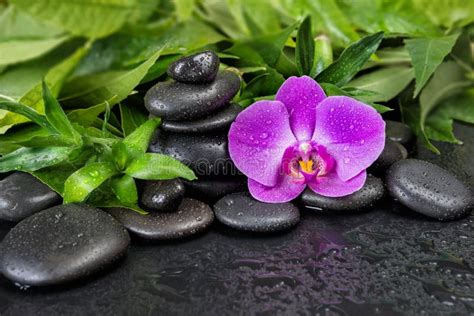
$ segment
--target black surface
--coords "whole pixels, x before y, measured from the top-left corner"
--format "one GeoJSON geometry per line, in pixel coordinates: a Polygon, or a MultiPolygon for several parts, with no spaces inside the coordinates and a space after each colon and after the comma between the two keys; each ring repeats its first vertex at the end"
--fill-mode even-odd
{"type": "MultiPolygon", "coordinates": [[[[371,212],[349,216],[318,215],[302,209],[302,221],[295,229],[283,234],[260,236],[235,232],[217,224],[206,234],[194,239],[158,245],[132,245],[127,260],[109,273],[75,286],[47,291],[32,289],[21,291],[0,277],[0,315],[202,315],[256,314],[261,315],[305,315],[319,313],[323,315],[468,315],[474,313],[474,216],[446,223],[411,214],[395,213],[393,202],[385,202],[371,212]]],[[[464,146],[444,145],[440,148],[445,156],[438,157],[421,150],[419,156],[444,165],[472,186],[473,177],[474,129],[458,125],[454,133],[466,142],[464,146]]],[[[0,239],[7,229],[0,223],[0,239]]]]}

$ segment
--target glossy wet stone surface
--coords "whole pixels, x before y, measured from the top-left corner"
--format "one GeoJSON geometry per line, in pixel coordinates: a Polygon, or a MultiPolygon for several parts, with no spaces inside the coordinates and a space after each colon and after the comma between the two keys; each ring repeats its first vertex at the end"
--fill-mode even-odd
{"type": "Polygon", "coordinates": [[[389,167],[394,163],[398,161],[407,157],[407,153],[406,149],[404,149],[402,145],[389,139],[386,139],[384,148],[381,154],[378,158],[369,169],[370,172],[375,174],[380,175],[384,174],[389,167]]]}
{"type": "Polygon", "coordinates": [[[211,82],[215,79],[219,66],[219,58],[215,52],[211,51],[206,51],[184,57],[170,64],[167,72],[169,76],[176,80],[176,81],[188,83],[204,83],[211,82]]]}
{"type": "Polygon", "coordinates": [[[218,74],[216,78],[212,83],[196,85],[177,82],[173,81],[161,82],[152,87],[147,93],[145,97],[145,106],[151,114],[161,117],[165,120],[192,120],[206,116],[224,107],[234,96],[240,88],[240,78],[234,73],[230,71],[223,71],[218,74]]]}
{"type": "Polygon", "coordinates": [[[247,179],[244,177],[228,177],[218,178],[214,178],[204,179],[200,179],[193,181],[183,181],[186,188],[186,194],[187,196],[202,200],[208,202],[216,202],[217,200],[225,195],[238,192],[247,191],[247,179]]]}
{"type": "Polygon", "coordinates": [[[236,193],[228,195],[217,201],[213,208],[217,219],[223,224],[238,230],[264,233],[269,232],[284,231],[296,225],[300,219],[300,213],[297,207],[290,203],[282,203],[272,204],[259,202],[251,197],[249,193],[236,193]]]}
{"type": "Polygon", "coordinates": [[[86,277],[104,268],[125,255],[130,241],[129,235],[119,222],[108,214],[96,208],[77,204],[70,204],[57,206],[43,211],[28,218],[18,224],[9,232],[0,245],[0,270],[5,277],[24,286],[34,286],[56,285],[86,277]]]}
{"type": "Polygon", "coordinates": [[[209,206],[199,201],[193,199],[185,198],[180,205],[177,211],[172,213],[150,213],[147,215],[142,215],[129,209],[121,208],[112,208],[107,211],[116,218],[128,229],[130,233],[144,239],[153,240],[167,240],[183,238],[202,232],[214,221],[214,214],[209,206]]]}
{"type": "Polygon", "coordinates": [[[411,145],[409,144],[413,142],[414,136],[410,128],[405,124],[401,122],[400,122],[388,120],[385,121],[386,125],[386,136],[393,141],[399,142],[400,143],[406,146],[411,145]]]}
{"type": "Polygon", "coordinates": [[[300,198],[302,205],[303,205],[310,210],[327,214],[328,212],[335,211],[342,212],[362,210],[366,209],[372,206],[384,196],[385,189],[382,180],[374,176],[368,175],[366,182],[360,190],[350,195],[337,198],[326,197],[319,194],[315,193],[308,188],[304,191],[300,198]]]}
{"type": "Polygon", "coordinates": [[[152,181],[144,181],[141,196],[141,202],[145,207],[151,211],[172,212],[176,210],[184,197],[185,189],[184,185],[180,179],[172,179],[174,180],[152,181]]]}
{"type": "Polygon", "coordinates": [[[161,127],[164,131],[182,133],[207,133],[207,132],[223,130],[229,127],[235,119],[242,109],[241,107],[236,104],[230,104],[221,110],[208,116],[204,118],[192,121],[163,121],[161,127]]]}
{"type": "Polygon", "coordinates": [[[228,149],[228,139],[226,133],[198,134],[167,133],[158,130],[153,137],[149,147],[149,152],[159,153],[169,155],[187,165],[194,170],[197,176],[226,175],[235,175],[239,173],[229,156],[228,149]]]}
{"type": "Polygon", "coordinates": [[[447,171],[431,163],[415,159],[408,159],[393,164],[388,171],[386,177],[386,185],[390,195],[404,205],[414,211],[439,220],[451,220],[460,218],[469,214],[473,206],[473,192],[468,187],[447,171]]]}
{"type": "MultiPolygon", "coordinates": [[[[257,235],[231,230],[222,225],[214,225],[208,232],[195,238],[155,245],[132,244],[126,260],[109,273],[76,286],[53,291],[32,289],[22,291],[0,276],[0,316],[37,315],[41,316],[98,314],[109,315],[132,314],[149,315],[235,315],[246,311],[266,315],[411,315],[468,315],[474,313],[474,302],[471,297],[474,290],[474,215],[453,222],[438,222],[412,212],[405,214],[393,213],[395,203],[385,199],[370,212],[353,215],[320,215],[308,210],[301,209],[301,222],[293,229],[281,234],[257,235]]],[[[474,154],[474,128],[455,125],[455,135],[465,142],[464,146],[449,144],[435,144],[448,156],[442,157],[424,150],[418,154],[454,172],[460,178],[471,181],[474,174],[474,164],[470,163],[474,154]]],[[[0,222],[0,241],[9,229],[0,222]]]]}
{"type": "Polygon", "coordinates": [[[0,181],[0,221],[6,221],[17,222],[33,214],[50,207],[61,203],[61,197],[47,186],[29,174],[20,172],[16,172],[0,181]]]}

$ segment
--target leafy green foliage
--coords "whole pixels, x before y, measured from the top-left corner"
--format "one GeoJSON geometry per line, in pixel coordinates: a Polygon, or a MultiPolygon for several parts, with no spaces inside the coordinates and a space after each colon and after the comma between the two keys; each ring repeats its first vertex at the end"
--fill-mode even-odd
{"type": "Polygon", "coordinates": [[[296,64],[298,71],[300,75],[310,75],[311,71],[313,67],[314,57],[314,53],[315,47],[312,34],[311,20],[310,15],[303,20],[298,30],[296,44],[296,52],[295,50],[296,58],[296,64]]]}

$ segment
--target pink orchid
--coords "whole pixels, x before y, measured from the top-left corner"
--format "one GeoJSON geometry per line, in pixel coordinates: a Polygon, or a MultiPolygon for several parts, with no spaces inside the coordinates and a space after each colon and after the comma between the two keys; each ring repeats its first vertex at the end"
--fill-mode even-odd
{"type": "Polygon", "coordinates": [[[276,93],[275,101],[257,101],[238,115],[229,132],[229,148],[230,156],[238,169],[248,177],[248,188],[253,197],[263,202],[278,203],[292,200],[300,195],[307,185],[318,194],[331,197],[338,197],[348,195],[358,190],[364,185],[366,178],[366,170],[378,157],[384,148],[385,138],[385,124],[380,114],[371,107],[354,99],[344,96],[327,97],[318,83],[308,76],[288,78],[276,93]]]}

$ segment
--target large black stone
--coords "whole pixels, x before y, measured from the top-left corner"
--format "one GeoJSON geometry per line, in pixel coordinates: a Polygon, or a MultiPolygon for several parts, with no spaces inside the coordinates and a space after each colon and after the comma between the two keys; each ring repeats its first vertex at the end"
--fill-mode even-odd
{"type": "Polygon", "coordinates": [[[186,195],[193,198],[208,202],[214,202],[220,198],[228,194],[245,191],[247,188],[247,179],[244,177],[227,177],[219,178],[213,177],[215,178],[201,179],[190,181],[184,181],[186,189],[186,195]]]}
{"type": "Polygon", "coordinates": [[[30,174],[20,172],[16,172],[0,181],[0,221],[2,220],[14,222],[17,222],[33,214],[50,207],[59,204],[61,201],[61,197],[47,186],[30,174]]]}
{"type": "Polygon", "coordinates": [[[107,211],[116,218],[133,234],[141,238],[151,240],[167,240],[183,238],[196,234],[205,230],[214,221],[214,214],[209,206],[199,201],[193,199],[185,198],[180,205],[177,211],[172,213],[150,213],[146,215],[142,215],[134,211],[123,208],[111,208],[107,211]]]}
{"type": "Polygon", "coordinates": [[[300,213],[297,207],[290,203],[277,203],[273,204],[260,202],[254,199],[247,193],[236,193],[225,196],[214,205],[214,211],[217,219],[222,223],[227,226],[234,228],[238,230],[256,232],[273,232],[286,230],[296,225],[300,219],[300,213]]]}
{"type": "Polygon", "coordinates": [[[218,55],[212,51],[205,51],[184,57],[170,64],[167,74],[177,81],[185,83],[205,83],[212,82],[215,78],[219,68],[219,64],[220,64],[218,55]]]}
{"type": "Polygon", "coordinates": [[[424,161],[413,159],[407,159],[396,163],[391,166],[386,176],[386,186],[391,196],[407,207],[414,211],[439,220],[451,220],[460,218],[469,214],[473,205],[473,192],[453,175],[449,172],[434,164],[424,161]]]}
{"type": "Polygon", "coordinates": [[[217,75],[216,79],[212,83],[196,85],[177,82],[173,81],[161,82],[152,87],[147,93],[145,97],[145,106],[151,114],[161,117],[166,120],[192,120],[206,116],[222,108],[233,98],[240,88],[240,79],[238,75],[230,71],[223,71],[217,75]]]}
{"type": "Polygon", "coordinates": [[[147,209],[156,211],[167,212],[171,212],[175,211],[183,199],[185,191],[185,187],[180,179],[171,179],[173,180],[153,181],[144,181],[141,198],[141,202],[147,209]]]}
{"type": "Polygon", "coordinates": [[[203,133],[222,130],[228,128],[235,119],[242,109],[241,107],[235,104],[230,104],[221,110],[208,116],[207,117],[191,121],[162,121],[161,129],[169,132],[186,133],[203,133]]]}
{"type": "Polygon", "coordinates": [[[0,245],[0,269],[5,277],[14,282],[24,285],[37,286],[56,285],[86,277],[104,268],[125,255],[130,241],[127,231],[110,215],[96,208],[81,204],[69,204],[54,207],[36,214],[22,221],[10,231],[0,245]]]}

